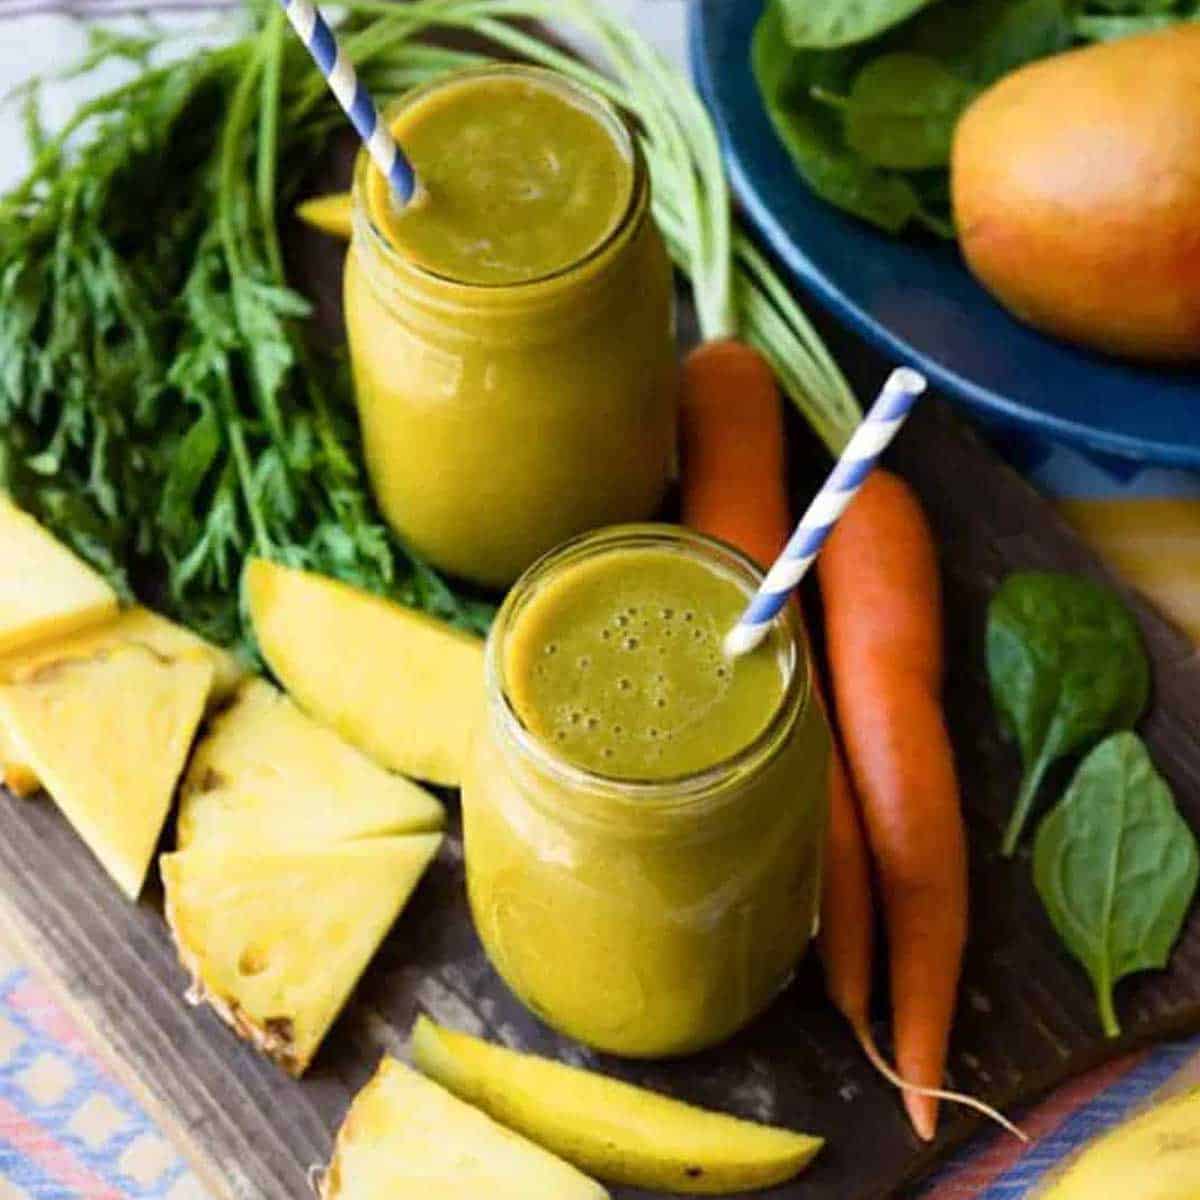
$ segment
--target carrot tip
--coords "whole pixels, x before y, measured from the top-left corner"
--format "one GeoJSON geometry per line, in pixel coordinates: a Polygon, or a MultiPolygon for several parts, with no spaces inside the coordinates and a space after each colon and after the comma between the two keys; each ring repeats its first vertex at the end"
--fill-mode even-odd
{"type": "Polygon", "coordinates": [[[903,1096],[905,1107],[917,1136],[924,1142],[930,1142],[935,1138],[937,1128],[936,1103],[926,1096],[905,1090],[903,1096]]]}
{"type": "Polygon", "coordinates": [[[890,1083],[901,1091],[904,1104],[917,1135],[925,1142],[932,1141],[937,1131],[937,1101],[942,1100],[971,1108],[997,1123],[1024,1143],[1030,1142],[1028,1135],[996,1109],[972,1096],[943,1089],[920,1086],[901,1076],[889,1065],[879,1050],[869,1029],[865,1023],[852,1022],[854,1032],[865,1055],[876,1070],[890,1083]]]}

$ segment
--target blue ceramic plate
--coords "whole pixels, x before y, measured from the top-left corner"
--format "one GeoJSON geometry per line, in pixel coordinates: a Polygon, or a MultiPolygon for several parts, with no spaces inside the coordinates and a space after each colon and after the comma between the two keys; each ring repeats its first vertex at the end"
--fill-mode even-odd
{"type": "Polygon", "coordinates": [[[763,7],[762,0],[692,0],[691,51],[695,79],[717,121],[735,189],[752,223],[791,271],[823,303],[887,355],[924,371],[945,394],[963,400],[985,414],[1059,441],[1148,463],[1200,468],[1200,375],[1194,371],[1161,371],[1115,362],[1059,344],[1015,322],[970,276],[953,246],[894,239],[824,203],[806,189],[773,129],[759,97],[749,62],[752,31],[763,7]]]}

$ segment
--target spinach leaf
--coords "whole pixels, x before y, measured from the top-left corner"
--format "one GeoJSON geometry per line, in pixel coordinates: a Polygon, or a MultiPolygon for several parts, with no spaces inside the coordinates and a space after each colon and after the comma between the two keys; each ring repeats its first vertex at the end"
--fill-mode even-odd
{"type": "Polygon", "coordinates": [[[1052,763],[1110,733],[1134,726],[1148,701],[1150,672],[1136,622],[1117,596],[1105,588],[1084,579],[1052,573],[1017,573],[1006,579],[990,603],[986,641],[987,666],[995,704],[1019,743],[1025,771],[1003,844],[1004,855],[1014,853],[1045,772],[1052,763]]]}
{"type": "Polygon", "coordinates": [[[1200,865],[1195,836],[1177,810],[1167,783],[1157,774],[1142,741],[1133,733],[1118,733],[1099,745],[1083,762],[1061,803],[1044,818],[1034,845],[1034,879],[1048,914],[1068,950],[1083,964],[1092,980],[1104,1032],[1113,1038],[1121,1032],[1113,1002],[1113,988],[1120,979],[1138,971],[1165,967],[1197,887],[1200,865]]]}
{"type": "Polygon", "coordinates": [[[800,51],[790,48],[783,37],[781,3],[768,4],[756,30],[752,53],[753,69],[770,118],[803,178],[819,196],[836,206],[894,233],[923,217],[920,195],[904,177],[875,169],[846,144],[840,114],[815,98],[815,94],[837,95],[846,92],[858,64],[853,51],[800,51]]]}
{"type": "Polygon", "coordinates": [[[837,48],[868,41],[903,22],[936,0],[782,0],[783,31],[790,44],[799,49],[822,49],[837,48]]]}
{"type": "Polygon", "coordinates": [[[844,118],[846,143],[868,163],[881,168],[913,170],[945,166],[949,161],[952,138],[957,120],[978,89],[933,57],[900,51],[872,59],[856,74],[848,96],[843,99],[818,94],[841,109],[844,118]]]}
{"type": "Polygon", "coordinates": [[[938,59],[947,68],[982,89],[1020,66],[1066,49],[1073,43],[1072,0],[963,0],[953,5],[936,5],[884,40],[887,51],[901,50],[938,59]]]}

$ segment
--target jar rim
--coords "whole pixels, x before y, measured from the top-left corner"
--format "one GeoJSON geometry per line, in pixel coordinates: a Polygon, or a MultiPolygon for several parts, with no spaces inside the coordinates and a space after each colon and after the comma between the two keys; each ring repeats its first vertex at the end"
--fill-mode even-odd
{"type": "Polygon", "coordinates": [[[409,90],[385,107],[382,119],[389,128],[396,116],[427,96],[471,78],[532,78],[568,94],[587,106],[608,128],[622,153],[626,153],[633,168],[626,205],[609,230],[582,255],[555,270],[516,282],[471,282],[430,269],[403,252],[373,218],[367,195],[367,184],[374,166],[364,146],[359,148],[355,158],[352,188],[352,230],[355,240],[361,240],[392,269],[433,285],[476,294],[519,294],[571,278],[604,257],[648,208],[648,171],[640,145],[618,107],[601,94],[561,72],[532,64],[497,61],[453,70],[409,90]]]}
{"type": "Polygon", "coordinates": [[[522,607],[537,587],[558,572],[594,556],[624,548],[667,547],[717,565],[733,574],[752,594],[765,576],[753,561],[730,544],[680,526],[664,523],[641,523],[612,526],[578,536],[549,551],[528,568],[509,591],[491,628],[485,654],[485,686],[489,709],[497,715],[505,733],[538,770],[566,789],[597,794],[660,811],[688,807],[757,772],[769,762],[813,701],[813,674],[806,636],[795,606],[789,605],[780,621],[785,634],[786,676],[784,688],[768,722],[756,737],[729,756],[695,771],[659,779],[641,780],[607,774],[573,763],[526,726],[515,709],[506,687],[503,646],[522,607]]]}

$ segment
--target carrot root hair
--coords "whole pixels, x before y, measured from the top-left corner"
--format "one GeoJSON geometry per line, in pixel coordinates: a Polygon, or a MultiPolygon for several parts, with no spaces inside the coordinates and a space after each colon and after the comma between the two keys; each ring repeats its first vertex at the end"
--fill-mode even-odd
{"type": "Polygon", "coordinates": [[[879,1049],[869,1029],[864,1025],[855,1024],[854,1032],[866,1057],[880,1075],[899,1090],[971,1108],[993,1121],[1024,1143],[1029,1143],[1031,1139],[1022,1129],[993,1107],[971,1095],[943,1089],[927,1087],[910,1082],[900,1075],[888,1062],[879,1049]]]}

